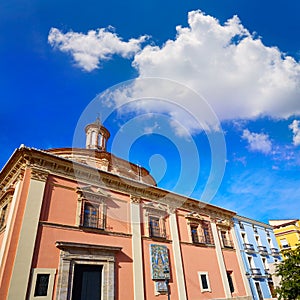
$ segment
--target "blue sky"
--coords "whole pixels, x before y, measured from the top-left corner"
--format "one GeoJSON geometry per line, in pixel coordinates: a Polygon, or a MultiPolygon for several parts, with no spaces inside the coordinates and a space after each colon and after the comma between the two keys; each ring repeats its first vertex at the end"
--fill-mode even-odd
{"type": "Polygon", "coordinates": [[[41,149],[60,147],[71,147],[75,142],[84,147],[83,124],[94,120],[99,112],[112,135],[108,147],[113,153],[149,168],[161,187],[234,210],[240,214],[263,221],[279,218],[299,218],[300,194],[299,154],[300,140],[300,27],[298,23],[299,1],[206,1],[111,1],[103,3],[98,1],[12,1],[0,3],[0,95],[1,99],[0,122],[0,166],[4,165],[14,150],[21,144],[41,149]],[[149,81],[145,77],[155,78],[149,81]],[[120,86],[114,86],[132,80],[120,86]],[[226,148],[224,152],[223,138],[226,148]]]}

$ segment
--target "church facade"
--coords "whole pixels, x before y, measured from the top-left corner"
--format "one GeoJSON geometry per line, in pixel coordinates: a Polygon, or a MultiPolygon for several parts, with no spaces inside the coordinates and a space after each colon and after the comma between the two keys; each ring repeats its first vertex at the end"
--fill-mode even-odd
{"type": "Polygon", "coordinates": [[[156,182],[146,169],[123,160],[106,151],[106,143],[109,136],[108,130],[98,120],[86,127],[86,149],[61,148],[44,151],[22,146],[15,151],[0,173],[0,299],[57,299],[61,300],[94,299],[132,299],[136,300],[167,299],[252,299],[251,292],[241,261],[239,246],[234,229],[233,219],[235,212],[167,191],[156,186],[156,182]]]}

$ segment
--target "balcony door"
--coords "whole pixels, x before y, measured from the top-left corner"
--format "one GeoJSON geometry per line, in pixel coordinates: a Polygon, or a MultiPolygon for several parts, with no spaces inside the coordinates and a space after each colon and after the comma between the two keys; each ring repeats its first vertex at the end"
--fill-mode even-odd
{"type": "Polygon", "coordinates": [[[72,300],[101,300],[102,270],[102,265],[97,265],[75,264],[74,275],[72,295],[72,300]]]}

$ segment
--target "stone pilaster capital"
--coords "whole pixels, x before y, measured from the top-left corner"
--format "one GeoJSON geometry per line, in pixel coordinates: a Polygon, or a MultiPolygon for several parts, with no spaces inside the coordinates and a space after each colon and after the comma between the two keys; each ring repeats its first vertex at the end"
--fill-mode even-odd
{"type": "Polygon", "coordinates": [[[171,214],[175,214],[177,209],[177,207],[175,206],[168,206],[168,213],[171,214]]]}
{"type": "Polygon", "coordinates": [[[142,203],[141,202],[141,198],[133,195],[130,195],[130,199],[131,203],[138,204],[142,203]]]}
{"type": "Polygon", "coordinates": [[[49,173],[43,170],[36,168],[31,168],[31,179],[37,180],[39,181],[43,181],[45,182],[47,180],[49,173]]]}

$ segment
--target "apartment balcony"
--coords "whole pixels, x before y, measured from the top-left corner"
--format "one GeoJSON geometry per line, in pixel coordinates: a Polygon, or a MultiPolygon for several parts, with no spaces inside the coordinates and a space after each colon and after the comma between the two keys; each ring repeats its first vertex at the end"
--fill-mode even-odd
{"type": "Polygon", "coordinates": [[[276,248],[271,248],[271,252],[272,256],[280,256],[280,251],[276,248]]]}
{"type": "Polygon", "coordinates": [[[263,276],[263,275],[260,269],[258,268],[252,268],[250,269],[251,275],[253,278],[262,278],[263,276]]]}
{"type": "Polygon", "coordinates": [[[269,278],[271,277],[271,275],[269,271],[269,269],[265,269],[264,272],[265,270],[265,276],[269,278]]]}
{"type": "Polygon", "coordinates": [[[254,248],[253,244],[245,243],[243,244],[245,252],[249,253],[253,253],[255,252],[255,248],[254,248]]]}
{"type": "Polygon", "coordinates": [[[284,245],[280,245],[280,248],[283,250],[287,250],[291,249],[291,248],[290,244],[286,244],[284,245]]]}
{"type": "Polygon", "coordinates": [[[268,251],[266,247],[264,246],[258,246],[258,250],[261,255],[266,256],[268,255],[268,251]]]}

